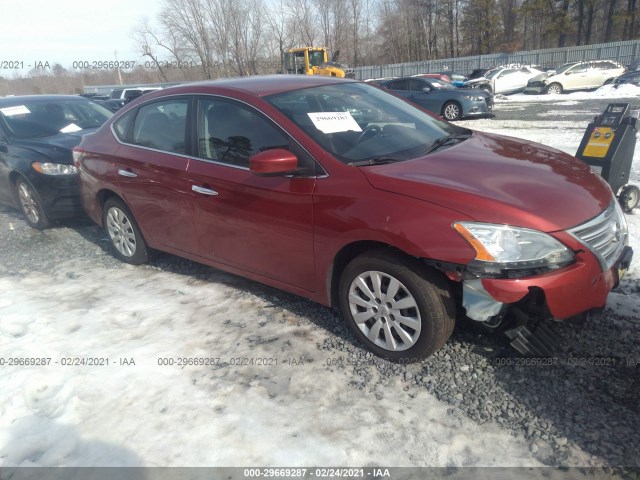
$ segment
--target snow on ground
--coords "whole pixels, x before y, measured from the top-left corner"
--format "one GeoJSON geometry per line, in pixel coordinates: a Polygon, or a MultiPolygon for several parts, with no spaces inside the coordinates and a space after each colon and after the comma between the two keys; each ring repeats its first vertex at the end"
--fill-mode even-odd
{"type": "Polygon", "coordinates": [[[498,95],[494,98],[496,103],[508,102],[529,103],[538,103],[542,102],[555,103],[563,105],[569,105],[578,100],[588,100],[596,98],[605,99],[615,99],[640,97],[640,87],[633,84],[623,84],[616,86],[611,84],[603,86],[594,91],[580,91],[558,95],[540,94],[542,95],[520,94],[507,96],[503,95],[498,95]]]}
{"type": "MultiPolygon", "coordinates": [[[[265,295],[234,286],[225,274],[215,272],[205,279],[151,267],[109,266],[69,254],[69,259],[50,271],[37,273],[27,270],[0,273],[0,358],[6,363],[0,367],[0,466],[242,466],[295,465],[370,466],[541,466],[525,441],[492,423],[480,425],[457,413],[424,391],[410,391],[400,378],[386,378],[372,389],[347,388],[356,380],[351,369],[336,365],[340,354],[318,348],[333,333],[316,327],[304,313],[288,310],[265,295]],[[44,358],[45,366],[8,366],[9,359],[44,358]],[[104,365],[62,365],[76,358],[96,360],[104,365]],[[210,364],[178,366],[179,360],[197,358],[210,364]],[[240,365],[246,357],[254,364],[240,365]]],[[[516,95],[496,106],[497,119],[462,122],[472,128],[522,137],[574,153],[586,125],[570,121],[501,122],[500,108],[527,108],[520,104],[541,99],[516,95]]],[[[609,305],[623,314],[637,316],[640,306],[637,296],[612,294],[609,305]]],[[[640,253],[640,210],[629,217],[633,248],[640,253]]],[[[554,110],[563,112],[580,94],[544,98],[554,110]]],[[[576,448],[570,460],[573,465],[591,465],[591,456],[576,448]]],[[[626,277],[621,289],[640,280],[637,261],[626,277]]],[[[639,146],[636,150],[633,180],[639,182],[639,146]]]]}
{"type": "Polygon", "coordinates": [[[335,358],[316,347],[329,332],[313,333],[306,321],[289,312],[274,316],[269,302],[232,287],[147,268],[122,267],[115,269],[92,268],[86,261],[69,260],[53,272],[0,277],[0,333],[2,358],[52,357],[51,366],[3,367],[3,401],[0,408],[0,466],[107,466],[354,465],[502,465],[507,457],[510,464],[536,466],[524,442],[500,431],[497,426],[479,426],[468,419],[447,415],[447,407],[424,392],[410,398],[398,377],[378,393],[345,388],[352,379],[344,369],[326,367],[335,358]],[[160,366],[159,358],[212,358],[213,366],[160,366]],[[62,366],[63,358],[108,358],[108,366],[62,366]],[[242,358],[262,359],[268,365],[238,366],[242,358]],[[121,361],[134,359],[135,365],[122,365],[121,361]]]}

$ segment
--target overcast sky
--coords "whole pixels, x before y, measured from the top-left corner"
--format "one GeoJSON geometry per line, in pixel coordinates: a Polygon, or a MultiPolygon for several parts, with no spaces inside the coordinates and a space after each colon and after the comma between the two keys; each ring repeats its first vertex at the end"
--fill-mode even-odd
{"type": "MultiPolygon", "coordinates": [[[[133,60],[140,61],[131,33],[140,18],[146,16],[154,20],[160,7],[161,0],[0,0],[0,68],[7,67],[6,62],[24,62],[24,74],[38,62],[60,63],[64,68],[72,68],[74,61],[115,61],[114,51],[117,51],[118,61],[133,60]]],[[[11,77],[11,71],[5,68],[0,71],[0,76],[11,77]]]]}

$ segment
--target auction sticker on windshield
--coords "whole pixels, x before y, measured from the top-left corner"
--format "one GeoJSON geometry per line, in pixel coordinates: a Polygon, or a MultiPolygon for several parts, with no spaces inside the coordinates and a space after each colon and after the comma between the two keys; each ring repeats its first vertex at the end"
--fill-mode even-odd
{"type": "Polygon", "coordinates": [[[315,127],[326,134],[352,131],[361,132],[362,130],[358,124],[353,118],[350,112],[313,112],[308,114],[315,127]]]}
{"type": "Polygon", "coordinates": [[[6,116],[11,116],[31,113],[26,106],[22,105],[18,105],[20,106],[14,106],[10,107],[0,108],[0,113],[1,113],[6,116]]]}

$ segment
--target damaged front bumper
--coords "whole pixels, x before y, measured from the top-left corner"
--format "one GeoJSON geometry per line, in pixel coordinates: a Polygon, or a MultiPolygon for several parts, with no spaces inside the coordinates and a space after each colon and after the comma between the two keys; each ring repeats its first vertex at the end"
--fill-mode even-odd
{"type": "Polygon", "coordinates": [[[504,316],[509,305],[522,301],[529,295],[542,295],[550,316],[557,320],[566,319],[596,309],[604,308],[609,292],[619,284],[620,279],[631,263],[633,252],[630,247],[625,246],[615,264],[606,271],[602,270],[598,259],[590,251],[582,251],[576,255],[576,262],[559,270],[533,277],[513,279],[495,278],[464,278],[462,290],[462,303],[468,317],[476,321],[487,322],[495,321],[504,316]]]}

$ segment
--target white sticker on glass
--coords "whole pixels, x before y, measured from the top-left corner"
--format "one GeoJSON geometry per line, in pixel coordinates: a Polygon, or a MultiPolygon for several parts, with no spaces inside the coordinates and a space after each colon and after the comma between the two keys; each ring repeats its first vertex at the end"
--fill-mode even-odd
{"type": "Polygon", "coordinates": [[[14,106],[2,108],[0,108],[0,113],[1,113],[6,116],[11,116],[31,113],[29,109],[27,107],[23,105],[18,105],[20,106],[14,106]]]}
{"type": "Polygon", "coordinates": [[[316,112],[312,113],[307,113],[316,128],[326,134],[350,131],[362,132],[362,130],[358,124],[353,118],[350,112],[316,112]]]}
{"type": "Polygon", "coordinates": [[[76,132],[82,130],[82,128],[73,123],[70,124],[60,130],[61,133],[71,133],[76,132]]]}

